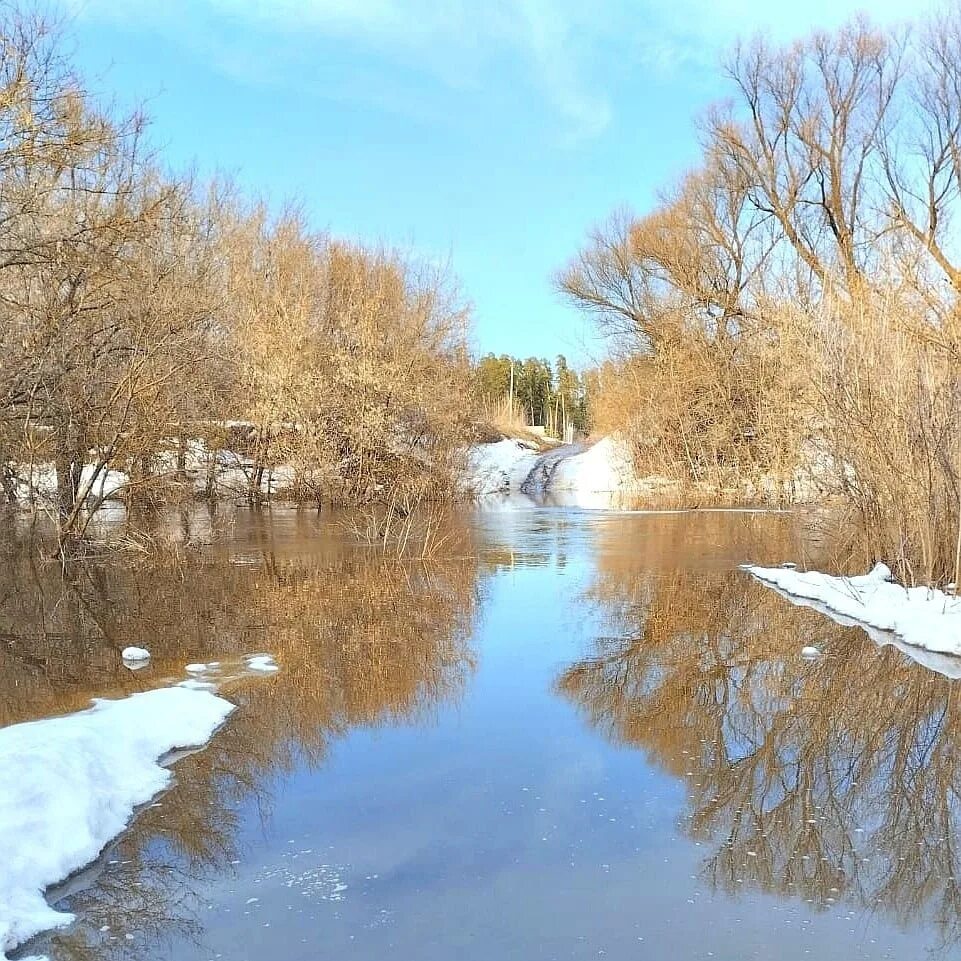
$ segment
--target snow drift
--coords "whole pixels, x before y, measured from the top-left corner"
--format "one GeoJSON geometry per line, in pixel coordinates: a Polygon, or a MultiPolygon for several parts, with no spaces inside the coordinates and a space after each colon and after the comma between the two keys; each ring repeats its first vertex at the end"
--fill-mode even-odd
{"type": "Polygon", "coordinates": [[[72,915],[54,910],[46,902],[43,891],[94,860],[108,842],[125,828],[136,809],[168,785],[172,774],[157,762],[174,749],[203,745],[234,708],[228,701],[208,692],[172,687],[136,694],[121,700],[97,700],[88,710],[61,717],[14,725],[0,730],[0,902],[0,954],[5,954],[41,931],[71,923],[72,915]]]}
{"type": "MultiPolygon", "coordinates": [[[[27,502],[32,496],[42,501],[54,502],[57,495],[57,474],[53,462],[42,462],[34,464],[24,464],[14,465],[16,495],[19,502],[27,502]]],[[[93,479],[94,465],[87,464],[82,467],[80,483],[82,488],[92,482],[88,497],[91,502],[106,499],[117,498],[129,484],[129,476],[122,471],[114,469],[103,470],[93,479]]]]}
{"type": "Polygon", "coordinates": [[[626,491],[636,486],[635,470],[632,458],[626,444],[614,437],[604,437],[588,449],[560,461],[553,472],[549,486],[552,491],[577,491],[585,493],[600,493],[626,491]]]}
{"type": "Polygon", "coordinates": [[[922,587],[906,588],[893,581],[890,569],[885,564],[878,564],[867,575],[848,577],[833,576],[815,571],[803,572],[788,568],[766,568],[746,564],[744,569],[763,582],[776,588],[790,597],[812,602],[810,606],[822,606],[826,611],[867,627],[895,634],[906,644],[940,654],[961,655],[961,599],[936,589],[922,587]]]}
{"type": "Polygon", "coordinates": [[[633,462],[627,445],[616,437],[605,437],[586,450],[578,445],[567,445],[540,452],[531,445],[515,440],[503,440],[495,443],[475,445],[468,450],[466,489],[477,495],[518,492],[540,495],[557,492],[598,493],[628,492],[638,487],[633,462]]]}
{"type": "Polygon", "coordinates": [[[479,496],[501,493],[519,492],[523,483],[536,465],[540,455],[534,446],[515,440],[506,439],[498,442],[474,445],[468,450],[465,486],[469,492],[479,496]]]}

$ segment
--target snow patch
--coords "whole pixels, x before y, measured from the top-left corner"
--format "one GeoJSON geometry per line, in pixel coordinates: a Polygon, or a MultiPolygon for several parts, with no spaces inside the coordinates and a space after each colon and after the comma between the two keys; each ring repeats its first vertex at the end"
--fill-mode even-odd
{"type": "MultiPolygon", "coordinates": [[[[24,502],[34,498],[44,501],[54,501],[57,495],[57,473],[53,462],[40,462],[31,464],[12,464],[16,479],[16,494],[18,501],[24,502]]],[[[95,466],[91,464],[85,464],[81,469],[80,485],[83,490],[90,483],[88,498],[92,501],[115,498],[122,493],[129,483],[129,476],[120,470],[102,469],[94,479],[95,466]]]]}
{"type": "Polygon", "coordinates": [[[476,445],[468,451],[466,489],[477,495],[523,492],[532,495],[574,492],[581,495],[632,491],[639,486],[629,446],[619,437],[605,437],[586,450],[574,445],[564,445],[542,453],[531,445],[515,440],[476,445]]]}
{"type": "Polygon", "coordinates": [[[919,587],[907,588],[892,581],[891,570],[880,562],[866,575],[847,577],[834,576],[814,571],[803,572],[788,568],[767,568],[746,564],[744,569],[761,581],[776,588],[791,599],[798,598],[812,606],[864,626],[896,635],[907,645],[942,654],[961,655],[961,599],[933,588],[919,587]]]}
{"type": "Polygon", "coordinates": [[[192,678],[178,682],[176,686],[190,690],[205,691],[214,691],[217,689],[215,684],[209,681],[203,681],[192,678]]]}
{"type": "Polygon", "coordinates": [[[516,440],[506,439],[499,442],[475,445],[468,450],[465,486],[468,492],[479,496],[520,491],[521,486],[537,463],[540,454],[533,446],[516,440]]]}
{"type": "Polygon", "coordinates": [[[54,910],[45,900],[44,891],[95,859],[107,843],[128,825],[137,806],[147,802],[170,783],[171,773],[157,762],[174,749],[203,745],[234,708],[229,702],[210,693],[174,687],[139,693],[121,700],[97,700],[90,709],[65,716],[9,726],[0,731],[0,850],[3,854],[0,870],[0,952],[3,956],[39,932],[71,923],[72,915],[54,910]]]}
{"type": "Polygon", "coordinates": [[[130,661],[135,662],[149,660],[150,654],[148,650],[144,648],[133,646],[128,646],[123,649],[121,656],[124,661],[130,661]]]}
{"type": "Polygon", "coordinates": [[[597,493],[626,491],[636,486],[635,467],[627,444],[618,438],[611,436],[603,438],[585,451],[561,460],[554,469],[549,486],[550,491],[578,491],[584,493],[597,493]]]}

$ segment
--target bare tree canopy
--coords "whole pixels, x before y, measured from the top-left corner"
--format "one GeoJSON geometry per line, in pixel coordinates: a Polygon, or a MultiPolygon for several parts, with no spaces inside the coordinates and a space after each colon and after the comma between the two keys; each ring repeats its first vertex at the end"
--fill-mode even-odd
{"type": "Polygon", "coordinates": [[[104,498],[122,496],[129,504],[166,503],[195,491],[214,497],[223,474],[242,474],[244,496],[255,502],[271,494],[276,470],[291,497],[389,504],[393,512],[407,514],[420,502],[453,494],[455,463],[469,417],[470,375],[466,352],[470,313],[447,275],[399,252],[334,240],[314,232],[296,207],[276,212],[223,182],[201,183],[162,171],[149,155],[140,113],[120,117],[90,96],[66,56],[59,26],[30,8],[4,4],[0,9],[0,430],[0,479],[5,500],[49,510],[56,519],[62,549],[81,541],[104,498]]]}
{"type": "Polygon", "coordinates": [[[961,12],[951,8],[911,30],[880,30],[863,17],[783,46],[761,37],[738,43],[725,65],[730,97],[708,108],[701,124],[702,161],[643,215],[622,211],[589,235],[585,247],[557,279],[561,292],[575,305],[590,312],[615,345],[614,360],[598,370],[594,407],[599,427],[628,432],[643,470],[680,479],[700,496],[790,499],[830,492],[853,508],[852,528],[869,529],[868,540],[910,580],[961,577],[961,403],[961,244],[955,215],[961,190],[961,12]]]}

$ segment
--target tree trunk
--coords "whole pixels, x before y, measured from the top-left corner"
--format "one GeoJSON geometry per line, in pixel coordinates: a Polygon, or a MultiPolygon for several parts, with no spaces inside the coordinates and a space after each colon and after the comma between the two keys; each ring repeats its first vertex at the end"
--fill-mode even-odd
{"type": "Polygon", "coordinates": [[[0,467],[0,485],[2,485],[3,493],[9,505],[14,506],[18,503],[17,490],[17,478],[14,470],[4,458],[0,467]]]}
{"type": "Polygon", "coordinates": [[[176,464],[176,470],[177,474],[180,479],[185,479],[186,475],[186,438],[182,430],[178,435],[178,444],[176,464]]]}
{"type": "Polygon", "coordinates": [[[80,484],[82,468],[82,464],[78,462],[76,451],[67,438],[61,438],[58,442],[56,450],[55,463],[57,486],[57,500],[59,516],[62,523],[72,515],[80,484]]]}

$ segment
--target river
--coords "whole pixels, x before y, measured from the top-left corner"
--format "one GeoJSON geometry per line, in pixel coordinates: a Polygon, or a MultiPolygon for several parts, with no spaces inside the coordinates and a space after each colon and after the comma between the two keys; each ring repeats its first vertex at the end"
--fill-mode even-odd
{"type": "Polygon", "coordinates": [[[384,560],[354,545],[339,520],[303,511],[236,512],[216,543],[180,561],[90,564],[64,586],[57,573],[12,553],[0,579],[0,724],[82,709],[92,696],[117,696],[182,677],[185,664],[267,651],[281,667],[276,675],[223,682],[222,693],[239,707],[206,748],[176,762],[176,785],[140,814],[96,864],[49,897],[78,916],[72,927],[41,936],[20,950],[54,959],[430,961],[513,959],[897,959],[961,957],[961,867],[958,863],[961,732],[957,683],[862,633],[790,605],[737,569],[742,562],[777,563],[816,557],[820,547],[794,514],[742,512],[637,513],[522,506],[507,501],[469,513],[463,538],[427,564],[384,560]],[[116,653],[128,643],[149,646],[154,658],[143,672],[124,669],[116,653]],[[799,656],[809,643],[825,652],[814,661],[799,656]]]}

